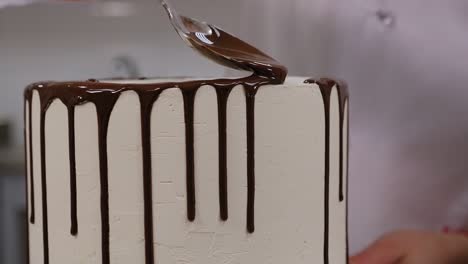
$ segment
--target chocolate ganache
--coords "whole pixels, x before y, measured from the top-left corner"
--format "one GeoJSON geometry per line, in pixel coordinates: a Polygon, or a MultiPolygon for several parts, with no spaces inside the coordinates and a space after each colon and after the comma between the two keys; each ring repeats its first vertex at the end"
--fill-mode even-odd
{"type": "MultiPolygon", "coordinates": [[[[145,256],[146,264],[155,263],[153,228],[153,206],[151,140],[151,116],[153,105],[164,90],[171,88],[179,88],[183,94],[185,124],[187,215],[188,220],[193,221],[196,216],[194,153],[194,103],[197,90],[204,85],[212,86],[216,91],[218,104],[219,176],[219,203],[220,219],[225,222],[228,218],[227,176],[226,117],[228,96],[234,87],[240,85],[244,87],[246,102],[247,138],[247,205],[246,228],[248,233],[253,233],[255,229],[254,213],[255,197],[255,97],[260,86],[275,84],[283,84],[287,74],[287,68],[269,56],[249,44],[218,28],[213,27],[216,39],[205,36],[209,41],[203,41],[199,34],[192,33],[188,37],[192,46],[206,56],[223,65],[252,72],[252,76],[236,79],[224,79],[153,83],[149,84],[122,84],[103,82],[91,79],[83,82],[54,82],[34,83],[25,89],[25,99],[28,103],[29,122],[25,125],[29,131],[28,137],[29,145],[29,182],[31,186],[29,222],[35,224],[35,210],[32,147],[32,99],[33,91],[37,91],[40,99],[40,131],[41,175],[44,259],[45,264],[49,264],[46,165],[45,130],[45,120],[47,111],[52,102],[57,99],[63,102],[68,110],[70,177],[71,225],[69,234],[76,236],[79,231],[77,204],[75,144],[75,106],[90,102],[96,106],[98,122],[99,164],[100,180],[100,195],[102,250],[102,264],[110,264],[109,241],[109,205],[107,143],[108,125],[112,110],[122,92],[133,91],[139,95],[141,118],[141,137],[143,157],[144,215],[145,241],[145,256]]],[[[340,114],[340,160],[343,160],[343,130],[345,102],[348,96],[346,86],[327,79],[322,79],[315,81],[311,79],[304,82],[317,84],[320,88],[324,102],[326,120],[325,167],[325,210],[324,263],[328,263],[328,217],[329,173],[330,95],[333,87],[338,86],[340,114]]],[[[343,167],[340,161],[339,201],[343,201],[343,167]]]]}
{"type": "MultiPolygon", "coordinates": [[[[317,84],[321,92],[325,109],[325,179],[324,206],[325,210],[324,215],[324,263],[329,263],[328,259],[329,257],[329,204],[330,206],[329,197],[329,193],[330,189],[329,185],[330,179],[330,102],[332,89],[337,86],[339,109],[339,124],[340,130],[339,135],[339,160],[341,161],[339,164],[339,201],[343,203],[344,197],[344,188],[343,184],[344,170],[343,166],[344,152],[343,134],[345,118],[345,105],[349,97],[347,85],[343,82],[338,82],[328,78],[314,79],[310,78],[303,82],[308,83],[317,84]]],[[[348,233],[346,230],[346,249],[348,253],[348,233]]]]}

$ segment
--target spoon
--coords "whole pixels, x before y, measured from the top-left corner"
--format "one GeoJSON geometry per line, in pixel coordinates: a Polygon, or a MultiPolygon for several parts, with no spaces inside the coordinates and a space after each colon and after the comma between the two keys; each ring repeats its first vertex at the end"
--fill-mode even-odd
{"type": "Polygon", "coordinates": [[[272,83],[283,83],[287,74],[287,69],[273,58],[249,44],[213,25],[203,22],[178,14],[174,8],[170,5],[169,0],[159,0],[167,13],[172,24],[179,36],[191,47],[204,56],[217,63],[233,69],[250,71],[259,76],[270,79],[272,83]]]}
{"type": "MultiPolygon", "coordinates": [[[[212,35],[213,31],[211,26],[204,22],[200,22],[191,18],[179,15],[171,5],[170,5],[168,0],[160,0],[162,5],[167,13],[172,24],[176,31],[181,37],[183,40],[187,41],[191,33],[197,33],[201,35],[212,35]]],[[[190,42],[187,43],[191,46],[190,42]]]]}

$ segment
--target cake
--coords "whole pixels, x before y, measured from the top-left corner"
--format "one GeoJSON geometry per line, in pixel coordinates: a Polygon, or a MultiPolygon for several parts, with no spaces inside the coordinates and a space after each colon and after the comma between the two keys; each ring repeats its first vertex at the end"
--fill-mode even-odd
{"type": "Polygon", "coordinates": [[[329,79],[287,78],[287,68],[263,52],[217,27],[178,15],[163,1],[166,10],[180,36],[193,48],[206,57],[224,66],[253,73],[248,77],[233,79],[174,79],[67,82],[44,82],[31,85],[25,90],[25,134],[26,139],[29,257],[30,264],[86,263],[95,264],[316,264],[347,264],[347,207],[348,97],[346,85],[329,79]]]}
{"type": "Polygon", "coordinates": [[[35,83],[27,88],[25,94],[25,109],[30,263],[158,263],[162,264],[281,263],[347,263],[347,201],[348,105],[346,87],[328,79],[310,80],[299,77],[288,77],[283,84],[253,86],[255,76],[236,80],[161,80],[58,82],[35,83]]]}

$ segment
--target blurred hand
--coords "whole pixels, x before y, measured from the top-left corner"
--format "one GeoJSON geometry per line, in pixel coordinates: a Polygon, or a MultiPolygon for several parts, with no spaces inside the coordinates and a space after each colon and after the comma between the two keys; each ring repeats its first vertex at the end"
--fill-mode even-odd
{"type": "Polygon", "coordinates": [[[449,234],[418,231],[400,231],[386,235],[377,241],[361,253],[349,259],[351,264],[468,264],[468,238],[464,236],[456,234],[449,234]]]}

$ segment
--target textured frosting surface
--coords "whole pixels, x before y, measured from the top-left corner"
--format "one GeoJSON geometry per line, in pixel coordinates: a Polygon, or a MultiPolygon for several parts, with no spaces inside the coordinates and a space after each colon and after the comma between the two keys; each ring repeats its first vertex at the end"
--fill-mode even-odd
{"type": "MultiPolygon", "coordinates": [[[[304,84],[305,78],[292,77],[287,79],[284,85],[267,85],[260,87],[256,95],[255,116],[255,232],[249,233],[246,229],[247,195],[247,144],[246,99],[242,85],[234,87],[228,99],[226,112],[227,194],[229,217],[226,221],[220,220],[218,110],[216,91],[212,86],[203,86],[196,92],[194,108],[194,162],[196,209],[197,215],[193,222],[187,219],[186,143],[183,94],[177,87],[162,91],[152,108],[151,121],[152,207],[155,263],[167,264],[274,263],[326,263],[323,250],[327,248],[329,263],[346,263],[346,188],[344,188],[344,199],[340,201],[340,186],[347,186],[346,177],[340,182],[340,168],[347,176],[347,102],[341,107],[337,87],[330,91],[329,132],[329,174],[328,185],[325,179],[326,115],[323,92],[317,84],[304,84]],[[340,135],[342,135],[343,156],[340,160],[340,135]],[[323,232],[328,219],[328,232],[323,232]],[[344,109],[342,124],[340,107],[344,109]]],[[[49,263],[102,263],[101,242],[100,173],[97,111],[93,102],[75,106],[75,123],[77,211],[79,230],[76,236],[70,235],[70,192],[69,133],[67,107],[57,98],[50,104],[45,116],[45,138],[46,160],[49,263]]],[[[121,92],[110,116],[107,138],[109,212],[109,243],[110,263],[145,263],[145,244],[143,164],[139,95],[133,91],[121,92]]],[[[41,184],[40,121],[41,109],[38,91],[32,91],[32,100],[26,102],[32,104],[31,117],[26,111],[26,125],[31,118],[32,130],[25,130],[32,135],[32,161],[28,157],[28,166],[32,166],[34,185],[28,180],[28,194],[34,189],[35,222],[29,224],[30,236],[30,263],[43,263],[42,192],[41,184]]],[[[30,198],[27,206],[32,207],[30,198]]]]}

